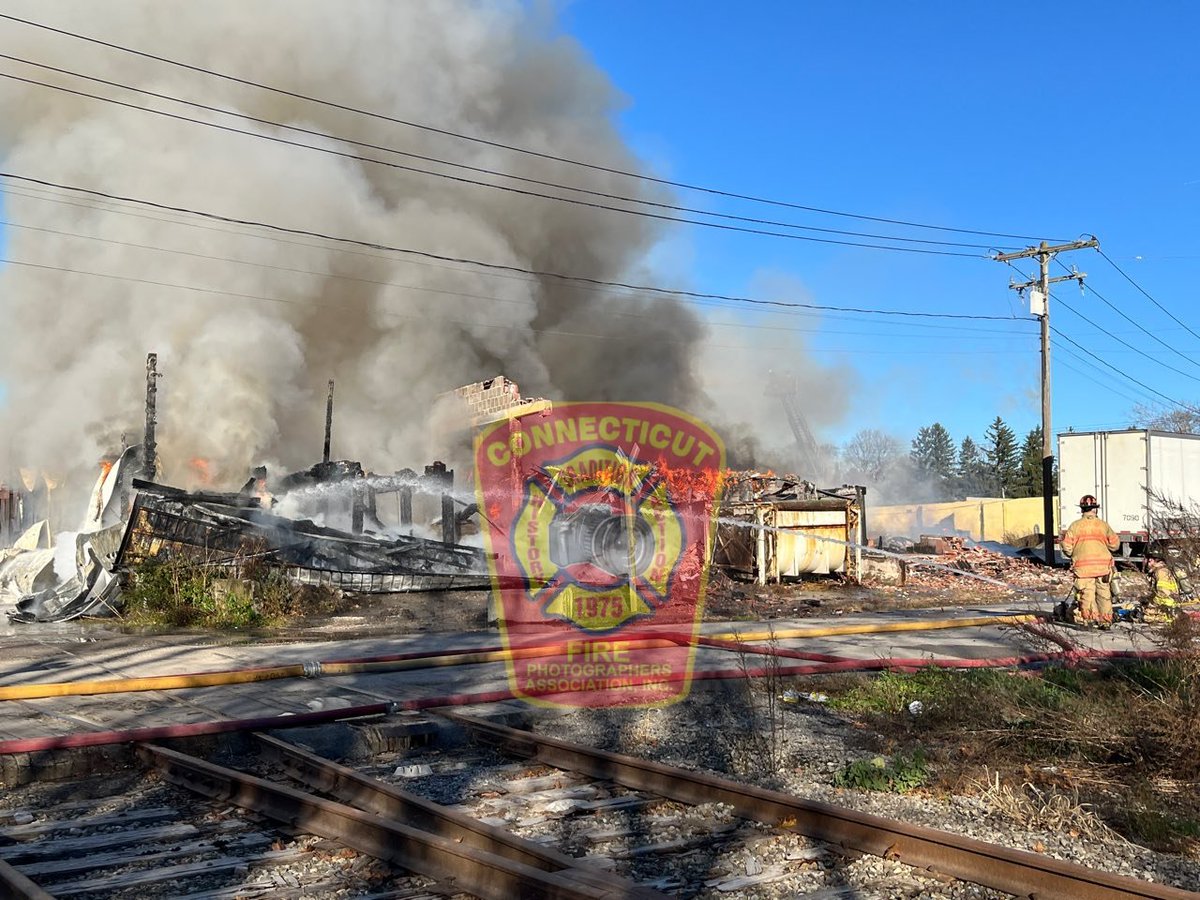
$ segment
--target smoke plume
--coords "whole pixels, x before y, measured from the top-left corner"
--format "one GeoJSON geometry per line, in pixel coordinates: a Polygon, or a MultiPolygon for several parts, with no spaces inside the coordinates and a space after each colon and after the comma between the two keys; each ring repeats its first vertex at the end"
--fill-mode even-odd
{"type": "MultiPolygon", "coordinates": [[[[261,461],[296,469],[320,458],[326,379],[338,381],[334,456],[362,460],[375,470],[421,465],[432,450],[426,415],[441,392],[503,372],[529,395],[585,400],[653,400],[711,413],[706,376],[724,402],[742,376],[702,358],[707,327],[693,308],[663,297],[583,288],[555,279],[488,274],[478,269],[98,201],[10,182],[4,199],[8,264],[0,268],[1,379],[10,390],[2,424],[15,463],[63,476],[140,437],[146,352],[158,351],[161,372],[159,450],[167,481],[195,481],[188,459],[202,458],[220,482],[238,481],[261,461]]],[[[584,52],[517,2],[342,0],[59,0],[8,0],[11,13],[295,92],[616,169],[640,169],[613,123],[622,98],[584,52]]],[[[516,266],[613,280],[652,279],[645,258],[662,234],[651,220],[474,186],[283,145],[13,82],[0,82],[0,155],[8,172],[245,219],[516,266]]],[[[4,21],[4,44],[12,54],[322,133],[321,145],[355,153],[336,136],[602,191],[661,200],[664,194],[646,183],[470,143],[235,84],[4,21]]],[[[293,134],[13,64],[5,67],[17,74],[294,141],[293,134]]],[[[367,150],[364,154],[409,164],[404,158],[367,150]]]]}

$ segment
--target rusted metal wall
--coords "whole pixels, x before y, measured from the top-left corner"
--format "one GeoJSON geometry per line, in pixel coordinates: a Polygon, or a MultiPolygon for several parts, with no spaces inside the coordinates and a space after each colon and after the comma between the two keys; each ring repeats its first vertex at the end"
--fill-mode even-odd
{"type": "Polygon", "coordinates": [[[861,552],[859,548],[859,524],[861,512],[855,502],[848,499],[821,499],[815,500],[762,501],[734,506],[719,528],[713,563],[718,566],[752,577],[759,585],[810,574],[842,575],[858,581],[861,570],[861,552]],[[730,517],[743,520],[746,524],[732,524],[730,517]]]}

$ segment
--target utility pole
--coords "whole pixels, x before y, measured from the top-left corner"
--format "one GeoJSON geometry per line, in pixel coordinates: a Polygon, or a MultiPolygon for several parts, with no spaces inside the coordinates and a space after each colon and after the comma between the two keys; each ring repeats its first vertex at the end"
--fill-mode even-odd
{"type": "Polygon", "coordinates": [[[1044,524],[1044,560],[1049,567],[1055,564],[1054,490],[1053,479],[1053,451],[1051,420],[1050,379],[1051,381],[1049,314],[1050,284],[1076,279],[1081,285],[1087,273],[1073,272],[1069,275],[1052,278],[1048,275],[1051,258],[1061,252],[1100,247],[1095,237],[1086,240],[1051,246],[1044,241],[1040,245],[1016,252],[993,255],[994,260],[1005,263],[1024,258],[1037,258],[1040,264],[1040,278],[1026,283],[1010,283],[1010,288],[1020,291],[1037,287],[1037,293],[1031,295],[1031,313],[1040,318],[1041,346],[1042,457],[1042,473],[1044,524]]]}

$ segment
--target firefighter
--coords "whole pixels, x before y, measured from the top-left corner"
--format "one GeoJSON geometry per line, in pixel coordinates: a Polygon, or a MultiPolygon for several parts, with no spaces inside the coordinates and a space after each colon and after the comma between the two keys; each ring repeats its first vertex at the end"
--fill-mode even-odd
{"type": "Polygon", "coordinates": [[[1080,607],[1080,615],[1086,627],[1099,627],[1106,630],[1111,626],[1113,616],[1111,584],[1114,570],[1113,552],[1120,546],[1119,538],[1109,525],[1097,515],[1099,504],[1091,494],[1082,496],[1079,504],[1082,517],[1071,524],[1064,535],[1061,544],[1064,554],[1071,558],[1076,596],[1080,607]]]}
{"type": "Polygon", "coordinates": [[[1154,611],[1164,614],[1173,613],[1179,606],[1180,585],[1173,570],[1164,559],[1151,558],[1148,563],[1149,573],[1153,581],[1154,593],[1152,600],[1154,611]]]}

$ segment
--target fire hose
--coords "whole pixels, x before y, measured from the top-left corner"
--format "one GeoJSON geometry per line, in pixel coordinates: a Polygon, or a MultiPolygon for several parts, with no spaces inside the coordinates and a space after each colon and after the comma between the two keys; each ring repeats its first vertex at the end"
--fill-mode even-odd
{"type": "MultiPolygon", "coordinates": [[[[179,738],[247,731],[282,729],[383,715],[399,711],[417,711],[436,708],[499,702],[517,698],[510,689],[474,693],[462,693],[313,712],[247,719],[220,720],[134,729],[74,733],[67,735],[0,741],[0,756],[13,754],[120,744],[141,741],[179,738]]],[[[730,669],[672,673],[660,679],[667,682],[725,680],[772,676],[794,676],[935,666],[945,668],[1013,667],[1060,661],[1131,659],[1160,659],[1171,655],[1165,651],[1074,650],[1062,653],[1050,653],[988,659],[884,659],[854,660],[772,668],[730,669]]],[[[568,693],[547,696],[568,697],[568,693]]]]}
{"type": "MultiPolygon", "coordinates": [[[[100,680],[0,686],[0,701],[186,689],[306,677],[377,673],[497,662],[556,655],[564,652],[564,643],[558,643],[508,649],[493,647],[482,650],[461,650],[424,654],[407,654],[195,673],[100,680]]],[[[754,647],[748,641],[809,638],[843,635],[931,630],[999,624],[1021,624],[1039,618],[1031,614],[1021,614],[890,623],[870,623],[750,633],[745,635],[729,632],[708,637],[666,632],[644,637],[650,643],[622,642],[623,648],[638,649],[689,643],[763,655],[775,655],[829,662],[840,661],[838,657],[754,647]]]]}

